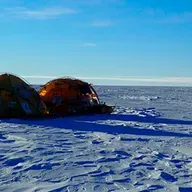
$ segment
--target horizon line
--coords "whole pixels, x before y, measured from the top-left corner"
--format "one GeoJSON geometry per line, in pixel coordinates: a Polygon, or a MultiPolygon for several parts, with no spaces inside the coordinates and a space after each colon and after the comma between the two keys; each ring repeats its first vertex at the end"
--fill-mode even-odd
{"type": "MultiPolygon", "coordinates": [[[[161,84],[161,86],[163,86],[169,84],[168,86],[172,85],[179,84],[187,86],[191,86],[192,84],[192,77],[187,77],[161,76],[117,76],[105,77],[99,76],[101,77],[95,76],[82,76],[70,75],[62,76],[58,75],[53,76],[47,75],[18,75],[26,80],[35,81],[40,80],[41,82],[44,80],[50,81],[51,80],[59,78],[67,78],[78,79],[94,81],[94,84],[102,84],[109,85],[113,84],[114,85],[137,84],[142,85],[144,84],[148,86],[148,85],[157,84],[161,84]],[[103,81],[105,82],[100,82],[103,81]]],[[[9,73],[14,75],[18,76],[16,74],[12,73],[9,73]]],[[[0,74],[3,74],[3,72],[0,72],[0,74]]]]}
{"type": "Polygon", "coordinates": [[[141,76],[137,76],[117,77],[97,77],[79,76],[45,76],[41,76],[25,75],[21,75],[21,77],[28,79],[49,79],[66,78],[73,78],[77,79],[92,80],[97,80],[114,81],[124,81],[144,82],[148,82],[165,83],[192,83],[192,77],[159,77],[141,76]]]}
{"type": "Polygon", "coordinates": [[[142,85],[144,84],[148,86],[148,85],[157,84],[164,84],[161,86],[168,85],[176,85],[181,84],[187,86],[191,86],[192,84],[192,77],[162,77],[138,76],[116,77],[97,77],[79,76],[43,76],[25,75],[21,75],[22,78],[25,78],[33,81],[34,79],[42,81],[43,80],[51,80],[59,78],[67,78],[78,79],[94,81],[94,84],[107,84],[109,85],[114,84],[112,85],[138,84],[142,85]],[[103,81],[105,82],[100,82],[103,81]]]}

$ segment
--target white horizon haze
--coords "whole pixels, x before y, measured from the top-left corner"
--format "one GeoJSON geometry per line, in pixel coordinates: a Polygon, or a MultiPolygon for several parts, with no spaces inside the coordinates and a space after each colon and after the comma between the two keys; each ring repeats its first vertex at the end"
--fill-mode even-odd
{"type": "Polygon", "coordinates": [[[192,86],[192,77],[158,77],[142,76],[138,76],[118,77],[120,76],[114,77],[99,77],[79,76],[52,76],[36,75],[21,75],[21,77],[25,79],[31,83],[38,84],[43,84],[49,81],[54,79],[63,77],[67,77],[84,80],[91,81],[90,83],[93,83],[99,85],[150,85],[148,86],[152,85],[167,86],[165,85],[174,86],[192,86]]]}

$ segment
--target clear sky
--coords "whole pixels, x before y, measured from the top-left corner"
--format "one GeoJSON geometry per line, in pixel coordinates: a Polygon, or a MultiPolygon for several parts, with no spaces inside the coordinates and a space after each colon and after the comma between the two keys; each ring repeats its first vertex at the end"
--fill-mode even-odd
{"type": "Polygon", "coordinates": [[[83,78],[95,84],[119,84],[136,85],[134,84],[165,85],[171,84],[178,85],[192,85],[192,0],[83,0],[0,0],[0,71],[14,73],[25,78],[31,83],[43,83],[47,81],[51,78],[63,76],[70,76],[83,78]]]}

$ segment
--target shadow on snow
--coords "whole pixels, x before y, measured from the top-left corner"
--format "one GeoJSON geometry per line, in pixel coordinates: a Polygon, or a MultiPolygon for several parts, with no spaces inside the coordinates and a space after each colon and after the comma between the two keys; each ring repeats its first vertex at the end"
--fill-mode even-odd
{"type": "MultiPolygon", "coordinates": [[[[132,121],[144,123],[162,124],[173,124],[188,125],[192,125],[192,121],[179,120],[175,119],[160,118],[158,117],[148,116],[146,115],[145,117],[136,115],[125,115],[115,114],[112,114],[108,115],[103,115],[87,116],[89,121],[92,120],[94,121],[99,120],[110,120],[127,121],[132,121]]],[[[83,118],[86,119],[86,117],[83,118]]]]}
{"type": "Polygon", "coordinates": [[[66,129],[83,131],[102,132],[112,134],[128,134],[144,136],[166,136],[171,137],[169,136],[178,137],[192,137],[192,135],[189,134],[172,132],[160,130],[153,130],[144,128],[140,128],[128,126],[119,125],[115,125],[99,124],[94,121],[103,120],[113,120],[128,121],[132,121],[150,123],[156,124],[160,123],[169,124],[173,124],[192,125],[192,121],[176,120],[173,119],[157,118],[149,116],[143,117],[135,115],[124,115],[112,114],[110,115],[99,115],[79,116],[62,118],[58,118],[39,120],[20,120],[16,119],[2,120],[1,122],[21,124],[25,125],[34,126],[39,126],[57,128],[61,128],[66,129]]]}

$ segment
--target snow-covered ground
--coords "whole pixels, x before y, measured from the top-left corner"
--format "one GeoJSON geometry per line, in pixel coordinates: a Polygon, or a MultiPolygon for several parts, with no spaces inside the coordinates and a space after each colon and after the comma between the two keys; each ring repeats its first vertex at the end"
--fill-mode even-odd
{"type": "Polygon", "coordinates": [[[116,191],[145,192],[149,191],[188,192],[192,192],[192,98],[192,88],[160,87],[123,87],[97,86],[96,88],[101,100],[111,104],[115,104],[116,108],[113,114],[107,115],[82,116],[44,120],[19,120],[15,119],[5,120],[0,120],[0,191],[16,192],[25,191],[31,192],[40,191],[48,191],[52,192],[61,191],[85,191],[89,192],[96,191],[102,192],[109,191],[116,191]]]}

